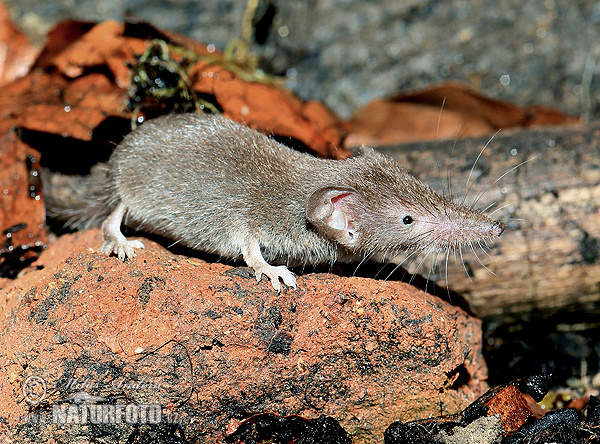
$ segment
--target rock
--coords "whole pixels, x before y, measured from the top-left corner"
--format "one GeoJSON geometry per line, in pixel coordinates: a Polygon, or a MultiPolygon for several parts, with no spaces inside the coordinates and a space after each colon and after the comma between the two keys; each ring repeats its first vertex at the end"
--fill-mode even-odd
{"type": "Polygon", "coordinates": [[[519,432],[513,433],[524,427],[528,429],[531,423],[535,421],[535,416],[542,417],[543,413],[535,402],[540,402],[548,392],[547,384],[553,377],[548,374],[543,373],[520,378],[490,389],[461,412],[402,423],[401,421],[394,422],[384,433],[384,444],[428,444],[440,442],[447,443],[472,443],[489,444],[503,442],[505,437],[517,436],[519,432]]]}
{"type": "Polygon", "coordinates": [[[459,427],[455,427],[451,436],[442,431],[438,437],[440,441],[446,444],[485,444],[500,443],[502,438],[502,429],[498,416],[485,416],[475,420],[463,428],[459,427]]]}
{"type": "Polygon", "coordinates": [[[73,441],[83,436],[95,436],[95,442],[122,442],[145,427],[123,423],[87,425],[59,423],[70,419],[67,409],[88,406],[156,406],[162,409],[162,417],[181,423],[189,442],[222,442],[228,421],[263,412],[316,418],[324,414],[338,420],[356,443],[381,442],[385,428],[394,420],[407,420],[461,410],[485,390],[486,367],[481,354],[481,323],[460,309],[404,283],[358,278],[343,278],[328,274],[299,275],[298,289],[276,294],[268,282],[258,283],[226,265],[174,254],[150,240],[136,258],[123,262],[96,252],[102,238],[98,229],[61,236],[20,278],[0,290],[4,310],[0,314],[0,425],[1,435],[22,442],[73,441]]]}

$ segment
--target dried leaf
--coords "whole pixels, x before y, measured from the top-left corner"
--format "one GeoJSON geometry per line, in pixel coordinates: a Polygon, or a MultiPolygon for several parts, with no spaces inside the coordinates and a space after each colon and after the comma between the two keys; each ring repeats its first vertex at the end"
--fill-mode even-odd
{"type": "Polygon", "coordinates": [[[59,74],[48,74],[37,70],[5,87],[0,95],[0,134],[5,133],[14,126],[91,141],[94,129],[110,115],[128,117],[124,110],[124,93],[101,74],[92,74],[70,82],[59,74]]]}
{"type": "Polygon", "coordinates": [[[466,86],[458,83],[448,83],[416,93],[401,95],[393,98],[376,100],[356,112],[349,124],[349,135],[345,142],[346,147],[364,144],[379,146],[427,140],[449,139],[490,135],[501,129],[547,125],[578,124],[579,120],[552,109],[540,106],[520,107],[485,97],[466,86]]]}
{"type": "Polygon", "coordinates": [[[27,37],[15,27],[9,16],[8,10],[4,4],[0,2],[0,85],[3,85],[27,74],[37,55],[37,51],[31,45],[27,37]]]}
{"type": "MultiPolygon", "coordinates": [[[[46,46],[35,66],[46,69],[54,67],[67,77],[76,78],[86,78],[90,69],[105,66],[114,77],[115,87],[125,91],[130,85],[130,71],[127,65],[133,65],[139,55],[147,49],[150,39],[158,38],[195,52],[198,61],[189,74],[197,94],[213,96],[225,116],[244,123],[264,132],[297,140],[323,157],[346,157],[348,153],[342,147],[344,132],[342,122],[318,102],[302,102],[288,90],[271,82],[260,80],[260,76],[230,63],[217,51],[209,52],[205,45],[174,33],[158,30],[146,24],[128,25],[112,21],[108,21],[91,27],[86,23],[68,22],[60,25],[51,33],[46,46]]],[[[102,105],[103,112],[113,115],[123,115],[121,108],[108,110],[102,105]]],[[[173,58],[181,60],[181,55],[173,54],[173,58]]],[[[92,117],[91,123],[96,124],[98,120],[92,117]]],[[[116,96],[119,90],[111,90],[116,96]]],[[[115,97],[111,95],[111,104],[115,97]]]]}
{"type": "Polygon", "coordinates": [[[221,108],[225,117],[244,123],[263,132],[296,139],[323,157],[342,158],[349,154],[342,147],[344,133],[341,122],[323,105],[317,102],[303,102],[289,91],[274,84],[245,80],[233,72],[219,65],[209,64],[201,61],[193,70],[195,80],[194,87],[197,92],[213,95],[221,108]]]}
{"type": "Polygon", "coordinates": [[[492,415],[496,414],[500,416],[503,430],[510,432],[514,432],[526,422],[529,418],[534,416],[532,410],[521,392],[513,386],[509,385],[503,389],[485,404],[488,406],[488,415],[492,415]]]}
{"type": "Polygon", "coordinates": [[[77,40],[67,47],[53,58],[52,64],[68,77],[77,77],[83,75],[85,70],[92,67],[106,65],[114,76],[118,87],[125,89],[129,84],[129,70],[125,63],[127,61],[133,61],[134,55],[144,51],[146,44],[142,39],[124,37],[125,24],[110,20],[95,26],[77,40]]]}
{"type": "Polygon", "coordinates": [[[48,33],[45,44],[31,70],[40,69],[49,70],[47,69],[54,66],[53,61],[66,49],[93,28],[95,24],[91,22],[84,22],[72,20],[68,20],[59,23],[51,30],[48,33]]]}

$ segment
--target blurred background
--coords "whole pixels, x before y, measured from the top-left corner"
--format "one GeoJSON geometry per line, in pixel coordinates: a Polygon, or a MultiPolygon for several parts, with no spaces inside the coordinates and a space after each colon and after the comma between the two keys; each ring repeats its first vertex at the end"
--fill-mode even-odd
{"type": "MultiPolygon", "coordinates": [[[[342,118],[350,118],[355,110],[376,98],[387,97],[402,91],[414,90],[449,79],[464,81],[488,96],[521,105],[544,104],[585,120],[597,118],[600,95],[600,46],[598,35],[600,28],[600,2],[589,0],[542,0],[532,1],[510,0],[382,0],[357,2],[349,0],[257,0],[251,50],[262,57],[262,67],[267,73],[287,76],[287,83],[301,98],[322,100],[342,118]]],[[[230,40],[242,36],[241,22],[248,3],[243,0],[52,0],[5,0],[12,17],[37,45],[42,45],[48,30],[61,20],[74,19],[96,22],[111,19],[150,22],[156,26],[180,32],[222,50],[230,40]]]]}

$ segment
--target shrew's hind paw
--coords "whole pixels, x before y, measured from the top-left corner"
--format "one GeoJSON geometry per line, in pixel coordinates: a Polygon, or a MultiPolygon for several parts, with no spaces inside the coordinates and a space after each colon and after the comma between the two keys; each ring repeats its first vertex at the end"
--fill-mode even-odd
{"type": "Polygon", "coordinates": [[[109,255],[112,253],[116,254],[121,261],[127,258],[132,258],[136,256],[135,251],[136,248],[144,248],[144,244],[138,240],[127,240],[120,230],[121,223],[126,211],[126,206],[120,201],[112,212],[102,224],[102,232],[103,242],[99,250],[102,253],[109,255]]]}
{"type": "Polygon", "coordinates": [[[125,260],[127,258],[132,258],[136,256],[135,249],[140,248],[142,249],[146,247],[144,245],[141,241],[137,240],[118,239],[112,238],[114,239],[108,239],[104,241],[99,249],[100,252],[104,254],[109,255],[113,253],[121,260],[125,260]]]}

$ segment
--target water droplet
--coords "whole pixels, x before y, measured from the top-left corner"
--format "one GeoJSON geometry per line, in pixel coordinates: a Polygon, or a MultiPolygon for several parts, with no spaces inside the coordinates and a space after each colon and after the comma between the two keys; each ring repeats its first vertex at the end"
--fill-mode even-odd
{"type": "Polygon", "coordinates": [[[536,29],[536,35],[540,38],[544,38],[547,36],[547,32],[546,28],[542,27],[540,27],[536,29]]]}
{"type": "Polygon", "coordinates": [[[500,77],[500,83],[505,86],[506,86],[510,84],[510,76],[506,74],[500,77]]]}
{"type": "Polygon", "coordinates": [[[458,39],[460,43],[466,43],[470,41],[473,37],[474,33],[473,29],[469,28],[465,28],[465,29],[460,30],[458,34],[458,39]]]}
{"type": "Polygon", "coordinates": [[[554,147],[555,145],[555,140],[551,139],[550,138],[547,142],[548,146],[550,147],[554,147]]]}
{"type": "Polygon", "coordinates": [[[207,45],[207,51],[211,53],[215,51],[216,49],[216,47],[214,43],[211,43],[207,45]]]}
{"type": "Polygon", "coordinates": [[[532,54],[534,51],[534,45],[531,43],[525,43],[523,46],[523,51],[527,54],[532,54]]]}
{"type": "Polygon", "coordinates": [[[282,37],[287,37],[289,34],[289,30],[287,26],[281,26],[278,30],[279,35],[282,37]]]}
{"type": "Polygon", "coordinates": [[[491,60],[488,57],[484,56],[480,58],[478,62],[478,69],[483,71],[488,70],[491,64],[491,60]]]}
{"type": "Polygon", "coordinates": [[[510,152],[512,156],[516,156],[518,152],[518,150],[514,148],[510,150],[512,151],[510,152]]]}
{"type": "Polygon", "coordinates": [[[395,43],[393,44],[392,44],[388,47],[387,52],[391,57],[396,57],[400,54],[402,49],[401,45],[395,43]]]}
{"type": "Polygon", "coordinates": [[[70,113],[71,107],[68,105],[67,105],[64,107],[64,111],[68,113],[69,111],[70,113]]]}
{"type": "Polygon", "coordinates": [[[291,68],[287,70],[286,75],[288,78],[295,79],[297,76],[297,71],[295,68],[291,68]]]}

